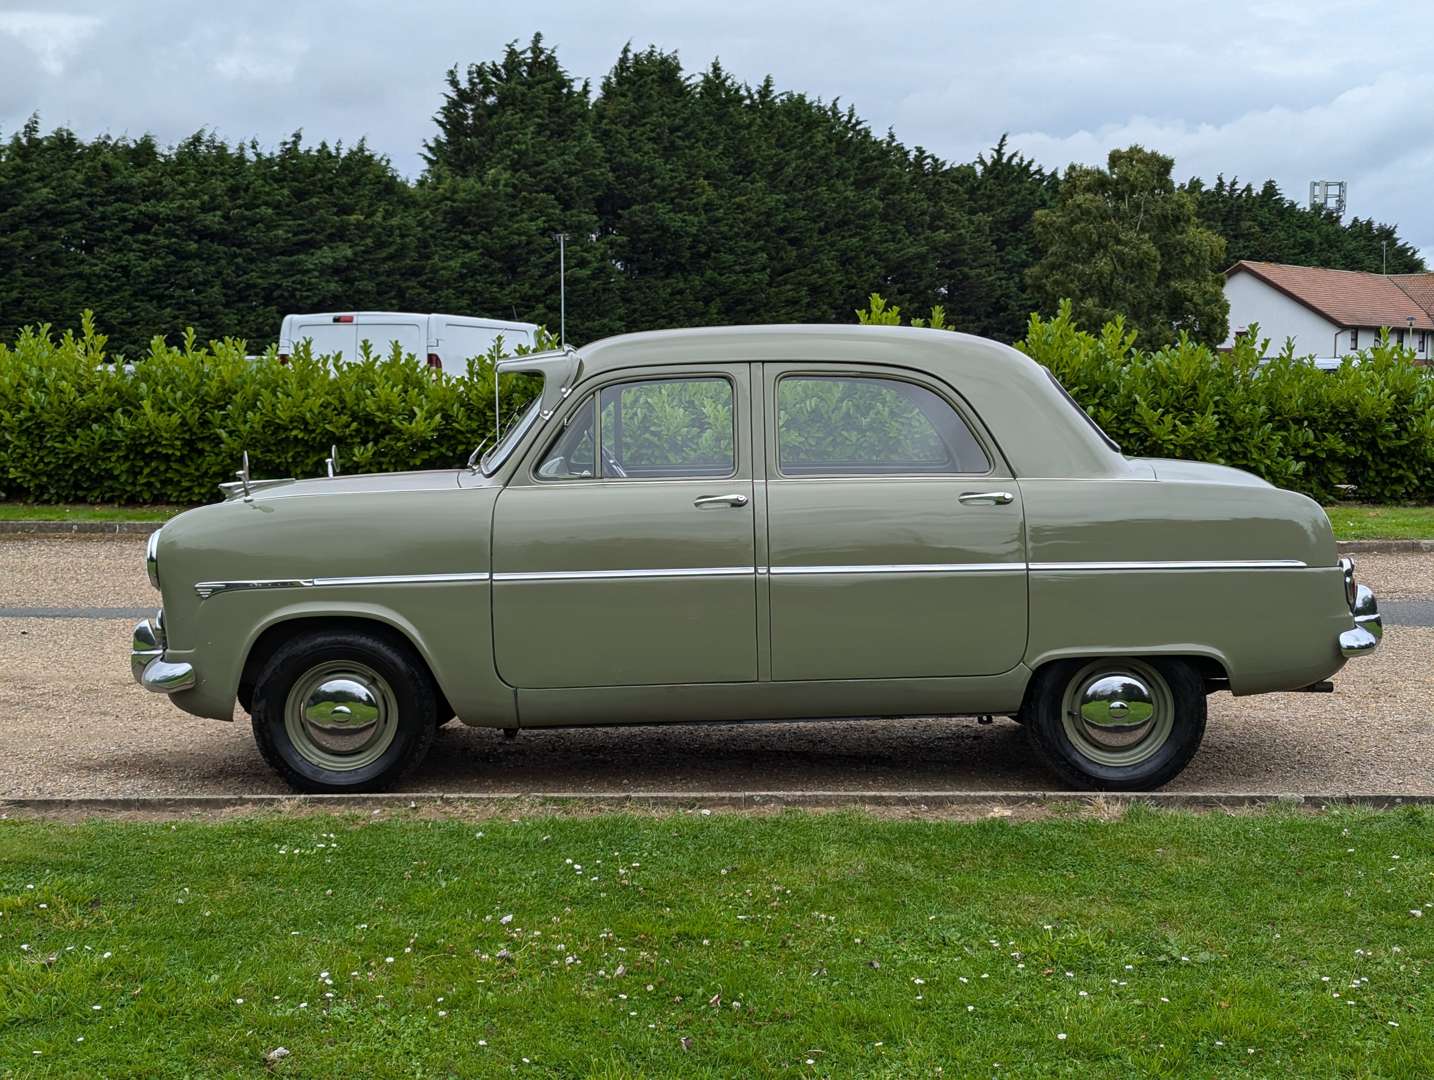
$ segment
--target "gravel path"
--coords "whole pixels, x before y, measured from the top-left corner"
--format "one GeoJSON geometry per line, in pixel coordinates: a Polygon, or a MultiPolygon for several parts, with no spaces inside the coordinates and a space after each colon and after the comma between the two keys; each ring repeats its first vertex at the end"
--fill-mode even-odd
{"type": "MultiPolygon", "coordinates": [[[[918,719],[625,728],[524,732],[510,742],[493,730],[446,726],[425,765],[404,784],[408,790],[462,792],[714,790],[1043,790],[1052,787],[1051,777],[1033,764],[1020,728],[1005,719],[984,726],[967,719],[918,719]]],[[[0,677],[0,797],[283,793],[287,790],[258,758],[244,714],[231,724],[193,718],[133,685],[127,666],[129,621],[76,618],[0,620],[0,640],[6,644],[6,673],[0,677]]],[[[1336,679],[1336,693],[1212,697],[1206,743],[1190,767],[1168,791],[1345,793],[1353,792],[1434,793],[1434,628],[1393,626],[1374,656],[1350,663],[1336,679]]],[[[152,607],[158,599],[143,576],[143,539],[63,538],[0,540],[0,607],[152,607]]],[[[1434,600],[1434,555],[1367,555],[1359,559],[1359,576],[1383,599],[1434,600]]]]}

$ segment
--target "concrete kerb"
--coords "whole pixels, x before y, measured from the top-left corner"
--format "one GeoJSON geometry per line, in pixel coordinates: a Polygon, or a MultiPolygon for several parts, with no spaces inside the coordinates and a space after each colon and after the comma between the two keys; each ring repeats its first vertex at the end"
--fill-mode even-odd
{"type": "Polygon", "coordinates": [[[547,792],[482,794],[246,795],[212,796],[0,798],[0,813],[6,816],[87,815],[98,817],[136,813],[181,816],[214,812],[250,812],[309,810],[334,812],[427,810],[435,808],[504,810],[520,808],[528,812],[587,812],[799,809],[901,809],[917,813],[953,809],[987,809],[997,815],[1003,810],[1112,808],[1136,805],[1177,810],[1238,810],[1280,805],[1314,810],[1351,805],[1382,809],[1414,805],[1434,805],[1434,794],[1350,793],[1329,794],[1182,792],[1176,793],[933,791],[717,791],[713,792],[634,792],[626,793],[547,792]]]}
{"type": "MultiPolygon", "coordinates": [[[[118,522],[92,521],[52,521],[0,520],[0,534],[18,534],[147,536],[161,527],[163,522],[126,521],[118,522]]],[[[1337,541],[1338,551],[1342,554],[1374,553],[1381,554],[1434,552],[1434,540],[1393,539],[1337,541]]]]}
{"type": "Polygon", "coordinates": [[[146,536],[160,528],[163,523],[151,521],[56,521],[0,520],[0,533],[15,534],[70,535],[75,534],[98,535],[146,536]]]}

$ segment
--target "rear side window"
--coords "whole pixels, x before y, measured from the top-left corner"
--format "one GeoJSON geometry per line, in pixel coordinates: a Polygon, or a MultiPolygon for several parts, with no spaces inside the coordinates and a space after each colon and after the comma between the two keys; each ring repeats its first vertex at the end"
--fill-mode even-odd
{"type": "Polygon", "coordinates": [[[779,471],[787,476],[964,474],[989,472],[991,461],[963,419],[944,398],[919,384],[879,377],[828,375],[792,375],[782,377],[777,384],[777,443],[779,471]]]}

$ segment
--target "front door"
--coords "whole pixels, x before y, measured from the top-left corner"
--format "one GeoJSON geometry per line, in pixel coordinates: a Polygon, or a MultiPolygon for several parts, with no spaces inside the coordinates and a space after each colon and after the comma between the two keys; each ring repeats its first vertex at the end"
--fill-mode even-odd
{"type": "Polygon", "coordinates": [[[1027,635],[1027,589],[1020,491],[993,444],[949,387],[921,373],[881,368],[766,364],[764,374],[772,678],[777,681],[936,677],[998,674],[1021,662],[1027,635]]]}
{"type": "Polygon", "coordinates": [[[646,369],[639,379],[629,372],[576,393],[547,427],[496,501],[493,537],[493,617],[497,669],[505,682],[523,689],[748,682],[757,678],[757,601],[748,365],[646,369]]]}

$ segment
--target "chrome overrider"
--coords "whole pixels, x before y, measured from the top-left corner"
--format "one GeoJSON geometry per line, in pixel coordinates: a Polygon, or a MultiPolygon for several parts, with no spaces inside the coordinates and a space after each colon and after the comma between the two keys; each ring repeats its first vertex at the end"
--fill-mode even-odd
{"type": "Polygon", "coordinates": [[[1375,649],[1382,637],[1382,621],[1373,591],[1366,586],[1356,584],[1353,560],[1347,557],[1340,557],[1339,564],[1344,574],[1346,598],[1355,621],[1355,627],[1339,634],[1339,647],[1343,656],[1352,657],[1365,654],[1375,649]]]}
{"type": "Polygon", "coordinates": [[[161,610],[153,620],[146,618],[137,623],[133,630],[131,660],[134,679],[147,690],[168,694],[192,688],[197,681],[192,663],[173,663],[164,659],[165,641],[163,626],[163,615],[161,610]]]}

